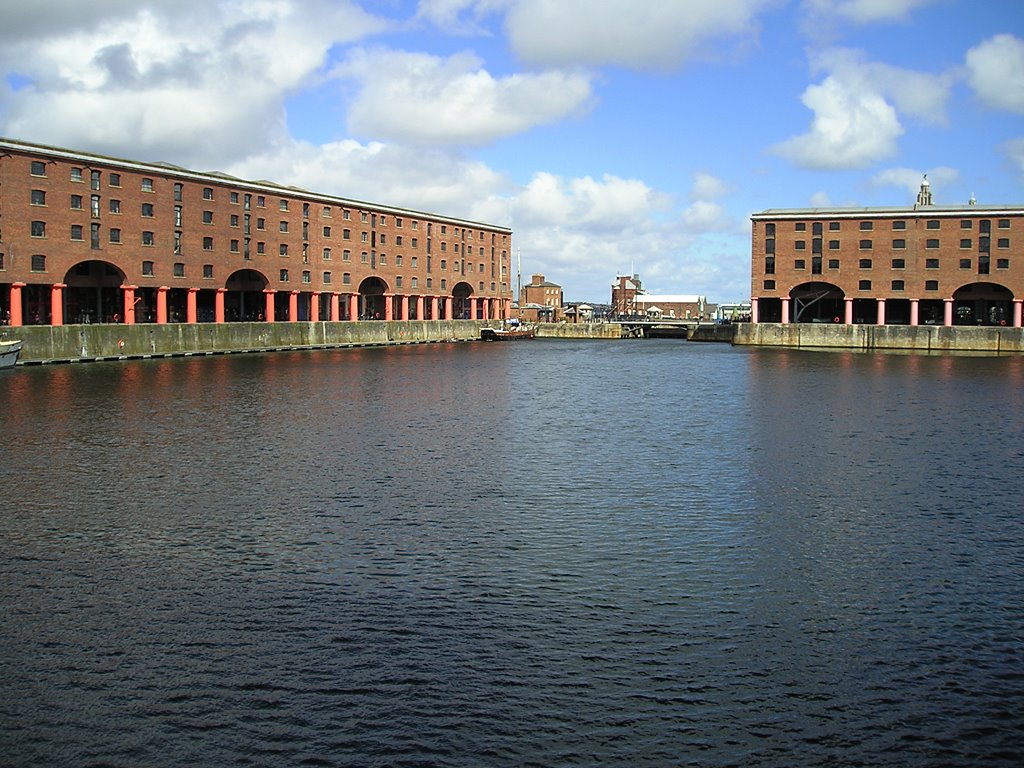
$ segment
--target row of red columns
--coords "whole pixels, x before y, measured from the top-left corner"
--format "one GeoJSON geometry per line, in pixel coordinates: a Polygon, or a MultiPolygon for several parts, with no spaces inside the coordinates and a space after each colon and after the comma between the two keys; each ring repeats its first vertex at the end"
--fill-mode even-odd
{"type": "MultiPolygon", "coordinates": [[[[470,318],[476,318],[478,310],[482,308],[484,320],[507,319],[511,317],[511,299],[470,297],[470,318]]],[[[427,299],[431,304],[431,316],[437,319],[442,300],[445,318],[452,319],[453,297],[423,296],[414,296],[417,318],[423,318],[427,299]]],[[[359,314],[359,295],[331,292],[330,317],[324,320],[340,320],[342,296],[348,303],[348,318],[357,318],[359,314]]],[[[23,313],[22,289],[26,287],[27,283],[17,282],[10,286],[10,325],[21,326],[23,313]]],[[[395,294],[383,293],[385,313],[383,320],[410,320],[410,295],[400,295],[399,317],[394,317],[393,304],[395,294]]],[[[61,283],[51,285],[51,326],[63,326],[63,291],[68,285],[61,283]]],[[[136,285],[121,285],[124,295],[124,324],[135,324],[136,285]]],[[[162,286],[157,289],[156,324],[168,323],[167,298],[169,287],[162,286]]],[[[188,288],[186,304],[186,323],[197,323],[197,300],[198,288],[188,288]]],[[[216,290],[214,319],[216,323],[225,323],[225,287],[216,290]]],[[[266,289],[263,319],[272,322],[275,315],[275,302],[276,290],[266,289]]],[[[289,296],[289,322],[297,322],[299,290],[292,290],[289,296]]],[[[321,292],[313,291],[309,319],[314,322],[319,322],[321,292]]]]}
{"type": "MultiPolygon", "coordinates": [[[[1021,327],[1024,316],[1022,309],[1022,299],[1013,299],[1013,314],[1012,327],[1021,327]]],[[[944,302],[944,312],[943,325],[949,327],[953,325],[953,298],[946,298],[944,302]]],[[[886,299],[877,299],[877,324],[883,326],[886,322],[886,299]]],[[[846,324],[853,324],[853,298],[845,298],[844,317],[842,321],[846,324]]],[[[911,298],[910,326],[919,325],[919,300],[911,298]]],[[[790,298],[782,298],[782,310],[781,323],[786,324],[790,323],[790,298]]],[[[751,298],[751,321],[755,323],[759,322],[758,311],[758,298],[751,298]]]]}

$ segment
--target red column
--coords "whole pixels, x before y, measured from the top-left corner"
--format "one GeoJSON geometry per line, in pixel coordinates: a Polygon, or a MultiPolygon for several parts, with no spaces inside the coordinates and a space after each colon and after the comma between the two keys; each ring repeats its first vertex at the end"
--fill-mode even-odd
{"type": "Polygon", "coordinates": [[[123,292],[123,316],[125,324],[134,324],[135,320],[135,298],[134,293],[136,286],[130,285],[122,285],[121,288],[123,292]]]}
{"type": "Polygon", "coordinates": [[[340,298],[338,292],[332,292],[330,302],[330,319],[336,322],[341,319],[340,312],[340,298]]]}
{"type": "Polygon", "coordinates": [[[1022,321],[1024,321],[1022,317],[1022,299],[1013,299],[1013,327],[1022,327],[1022,321]]]}
{"type": "Polygon", "coordinates": [[[215,322],[222,325],[225,321],[225,295],[228,289],[224,288],[218,288],[216,292],[215,301],[215,322]]]}
{"type": "Polygon", "coordinates": [[[387,322],[393,320],[393,294],[387,293],[382,294],[384,298],[385,314],[384,318],[387,322]]]}
{"type": "Polygon", "coordinates": [[[506,320],[510,320],[512,316],[512,299],[505,299],[504,304],[504,317],[506,320]]]}
{"type": "Polygon", "coordinates": [[[756,297],[751,297],[751,322],[755,324],[759,322],[758,313],[758,303],[759,299],[756,297]]]}
{"type": "Polygon", "coordinates": [[[453,308],[453,296],[448,296],[444,298],[445,314],[445,319],[450,320],[454,318],[452,318],[453,308]]]}
{"type": "Polygon", "coordinates": [[[296,322],[298,314],[298,290],[292,290],[289,295],[289,311],[288,322],[296,322]]]}
{"type": "Polygon", "coordinates": [[[844,298],[844,323],[848,325],[853,324],[853,298],[846,297],[848,298],[844,298]]]}
{"type": "Polygon", "coordinates": [[[310,316],[310,322],[319,322],[319,308],[321,292],[315,291],[311,293],[310,316]]]}
{"type": "Polygon", "coordinates": [[[23,325],[22,289],[27,285],[21,282],[17,282],[11,284],[10,295],[10,326],[19,327],[23,325]]]}
{"type": "Polygon", "coordinates": [[[409,321],[409,296],[403,294],[400,298],[400,319],[403,321],[409,321]]]}
{"type": "Polygon", "coordinates": [[[157,288],[156,308],[156,322],[159,324],[165,324],[168,322],[167,301],[167,294],[170,288],[166,286],[161,286],[157,288]]]}
{"type": "Polygon", "coordinates": [[[60,283],[56,283],[51,286],[51,325],[56,326],[63,326],[63,290],[67,285],[60,283]]]}
{"type": "Polygon", "coordinates": [[[911,299],[910,304],[910,325],[915,326],[919,325],[919,299],[911,299]]]}
{"type": "Polygon", "coordinates": [[[949,327],[953,326],[953,298],[944,299],[944,326],[949,327]]]}
{"type": "Polygon", "coordinates": [[[425,300],[423,296],[419,295],[416,299],[416,320],[424,320],[424,314],[425,300]]]}
{"type": "Polygon", "coordinates": [[[435,296],[431,298],[431,317],[434,321],[439,319],[438,309],[439,311],[439,297],[435,296]]]}
{"type": "Polygon", "coordinates": [[[359,298],[358,294],[350,294],[348,298],[349,308],[349,320],[354,321],[359,319],[359,298]]]}
{"type": "Polygon", "coordinates": [[[266,322],[275,322],[275,298],[276,290],[270,289],[264,289],[265,299],[265,306],[264,317],[266,322]]]}
{"type": "Polygon", "coordinates": [[[782,302],[781,321],[784,325],[790,323],[790,299],[787,297],[781,300],[782,302]]]}
{"type": "Polygon", "coordinates": [[[885,299],[881,298],[877,300],[877,325],[886,325],[886,314],[885,299]]]}
{"type": "Polygon", "coordinates": [[[470,297],[470,320],[477,320],[477,297],[470,297]]]}
{"type": "Polygon", "coordinates": [[[197,298],[198,288],[189,288],[187,296],[186,318],[186,322],[192,324],[197,323],[197,298]]]}

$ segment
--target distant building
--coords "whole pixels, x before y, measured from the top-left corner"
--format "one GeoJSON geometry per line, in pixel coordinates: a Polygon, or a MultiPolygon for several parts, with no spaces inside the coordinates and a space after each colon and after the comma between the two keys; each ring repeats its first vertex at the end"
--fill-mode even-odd
{"type": "Polygon", "coordinates": [[[930,185],[925,177],[914,206],[888,207],[773,209],[752,215],[751,319],[755,322],[797,323],[806,322],[924,325],[1021,325],[1024,290],[1024,205],[980,206],[973,199],[966,205],[934,205],[930,185]]]}
{"type": "Polygon", "coordinates": [[[519,317],[526,322],[560,322],[564,317],[562,308],[563,300],[563,292],[561,286],[546,280],[543,274],[533,274],[530,283],[522,286],[519,303],[519,317]]]}
{"type": "Polygon", "coordinates": [[[708,305],[706,296],[694,294],[650,294],[645,292],[638,275],[619,275],[611,287],[612,291],[611,300],[614,316],[619,318],[630,317],[634,318],[695,320],[708,319],[713,311],[713,305],[708,305]]]}

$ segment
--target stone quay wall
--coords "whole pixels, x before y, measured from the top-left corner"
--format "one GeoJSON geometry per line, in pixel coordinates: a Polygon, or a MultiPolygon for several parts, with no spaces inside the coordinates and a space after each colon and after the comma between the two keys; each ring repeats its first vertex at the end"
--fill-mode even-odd
{"type": "Polygon", "coordinates": [[[895,350],[921,352],[973,352],[995,354],[1013,354],[1024,353],[1024,328],[1007,327],[874,325],[816,324],[742,323],[736,325],[733,343],[738,345],[824,349],[850,349],[866,351],[895,350]]]}
{"type": "Polygon", "coordinates": [[[114,324],[0,327],[0,340],[24,340],[19,363],[64,363],[103,360],[121,360],[160,357],[308,349],[479,340],[482,322],[468,320],[415,321],[316,322],[160,324],[114,324]]]}

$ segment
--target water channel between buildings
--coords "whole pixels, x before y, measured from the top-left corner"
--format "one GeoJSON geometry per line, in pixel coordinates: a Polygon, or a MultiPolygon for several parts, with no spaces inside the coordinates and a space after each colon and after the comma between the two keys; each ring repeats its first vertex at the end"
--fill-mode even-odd
{"type": "Polygon", "coordinates": [[[0,455],[4,492],[0,543],[0,765],[53,765],[702,765],[1017,765],[1024,733],[1024,357],[927,356],[733,347],[666,340],[586,342],[537,340],[514,344],[438,344],[26,367],[0,372],[0,455]]]}

